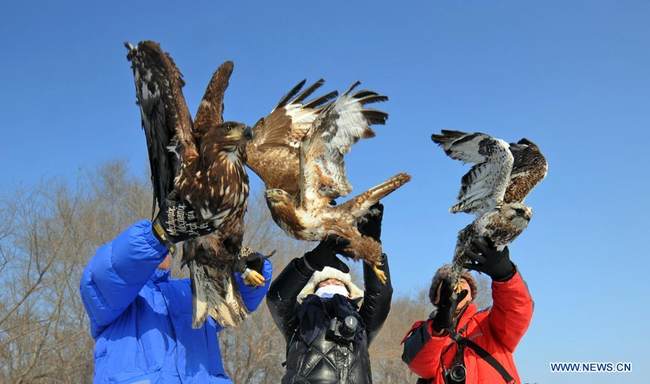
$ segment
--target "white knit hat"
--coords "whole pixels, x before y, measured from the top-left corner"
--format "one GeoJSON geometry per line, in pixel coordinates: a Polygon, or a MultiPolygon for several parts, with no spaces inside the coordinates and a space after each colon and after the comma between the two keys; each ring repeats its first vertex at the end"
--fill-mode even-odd
{"type": "MultiPolygon", "coordinates": [[[[314,272],[311,278],[297,296],[298,303],[301,303],[309,295],[315,292],[319,283],[325,280],[332,278],[341,281],[346,287],[349,293],[349,298],[353,300],[358,299],[362,299],[364,295],[364,291],[354,284],[350,274],[328,266],[324,266],[323,270],[314,272]]],[[[359,300],[359,305],[362,303],[359,300]]]]}

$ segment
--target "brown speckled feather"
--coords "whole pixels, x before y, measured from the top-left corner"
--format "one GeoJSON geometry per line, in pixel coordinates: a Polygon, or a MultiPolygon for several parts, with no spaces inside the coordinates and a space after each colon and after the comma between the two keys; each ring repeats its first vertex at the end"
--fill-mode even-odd
{"type": "Polygon", "coordinates": [[[302,141],[309,132],[315,119],[320,111],[327,106],[331,98],[336,96],[336,92],[331,92],[308,102],[302,103],[307,98],[325,82],[321,79],[299,94],[298,93],[306,81],[302,81],[283,97],[274,110],[267,116],[259,120],[253,128],[253,139],[247,144],[247,164],[264,182],[267,189],[278,188],[286,191],[293,195],[297,195],[300,189],[299,150],[302,141]]]}
{"type": "Polygon", "coordinates": [[[244,168],[246,143],[249,138],[245,124],[223,121],[223,99],[233,67],[233,62],[226,62],[213,74],[200,104],[193,124],[181,90],[183,83],[180,73],[169,55],[164,53],[156,42],[141,42],[137,48],[127,44],[136,82],[136,91],[141,109],[148,144],[155,198],[158,204],[169,194],[174,194],[176,199],[186,200],[203,219],[211,221],[217,230],[211,234],[185,242],[183,249],[183,261],[190,269],[193,294],[193,327],[200,327],[208,314],[224,326],[236,326],[248,313],[232,280],[233,266],[239,255],[243,233],[243,221],[249,189],[247,175],[244,168]]]}
{"type": "MultiPolygon", "coordinates": [[[[286,233],[297,239],[317,241],[332,235],[347,239],[351,243],[345,250],[348,255],[357,260],[363,260],[372,266],[380,279],[385,282],[386,276],[379,269],[382,260],[380,243],[369,237],[362,235],[358,229],[358,222],[368,213],[371,206],[409,181],[411,176],[399,174],[339,205],[331,205],[332,200],[350,193],[352,188],[345,173],[344,156],[359,139],[373,137],[374,133],[370,127],[374,124],[384,124],[388,116],[385,112],[365,108],[366,104],[384,101],[388,98],[373,91],[363,90],[352,92],[360,84],[357,82],[334,102],[326,105],[310,117],[309,126],[299,132],[303,137],[300,143],[296,142],[299,135],[293,136],[288,134],[295,131],[285,120],[277,119],[281,124],[272,127],[275,134],[267,133],[266,142],[282,143],[274,147],[278,159],[251,157],[251,152],[263,147],[253,148],[249,145],[249,164],[266,183],[266,199],[274,220],[286,233]],[[264,166],[271,164],[266,175],[257,170],[256,160],[264,166]],[[298,147],[300,156],[297,163],[296,156],[298,147]]],[[[263,127],[264,120],[257,127],[263,127]]],[[[289,94],[294,94],[295,87],[289,94]]],[[[287,110],[287,116],[292,112],[287,110]]]]}
{"type": "Polygon", "coordinates": [[[242,303],[232,278],[233,267],[239,254],[243,237],[243,222],[249,192],[248,177],[244,168],[246,138],[244,133],[246,126],[240,123],[223,121],[223,99],[233,67],[232,62],[225,62],[214,74],[207,88],[198,110],[194,125],[199,141],[199,158],[192,169],[195,173],[185,172],[180,175],[178,182],[181,196],[187,196],[189,201],[204,219],[212,221],[219,230],[202,238],[188,241],[183,253],[183,261],[189,266],[193,284],[193,327],[200,327],[207,316],[211,316],[223,326],[236,326],[243,320],[248,312],[242,303]]]}
{"type": "Polygon", "coordinates": [[[324,207],[328,205],[330,200],[350,194],[352,187],[346,175],[344,157],[360,139],[375,137],[370,125],[384,125],[389,115],[385,112],[366,108],[367,104],[386,101],[388,98],[373,91],[363,90],[352,92],[361,82],[356,82],[335,101],[321,112],[314,124],[313,131],[303,140],[301,165],[303,178],[301,182],[303,186],[301,204],[312,209],[318,206],[324,207]]]}
{"type": "Polygon", "coordinates": [[[194,119],[194,132],[198,137],[202,137],[210,129],[214,128],[223,123],[224,99],[224,95],[229,83],[229,80],[234,68],[234,63],[231,61],[226,61],[221,65],[213,75],[207,87],[194,119]]]}
{"type": "Polygon", "coordinates": [[[525,198],[536,185],[546,176],[548,168],[547,161],[537,146],[532,142],[526,139],[523,139],[518,142],[510,145],[510,150],[514,158],[514,162],[510,177],[510,182],[505,193],[504,200],[506,203],[523,202],[525,198]]]}
{"type": "Polygon", "coordinates": [[[184,83],[182,75],[169,55],[162,51],[158,43],[151,41],[143,41],[138,44],[137,48],[127,44],[128,53],[127,58],[131,63],[135,81],[137,102],[140,108],[143,129],[146,137],[151,170],[155,204],[160,204],[174,188],[174,178],[178,173],[182,163],[192,162],[198,157],[198,153],[192,130],[192,120],[183,95],[182,90],[184,83]]]}
{"type": "Polygon", "coordinates": [[[463,178],[459,200],[464,200],[452,208],[452,212],[462,211],[475,214],[476,218],[472,223],[459,232],[452,267],[451,276],[457,287],[464,264],[470,261],[465,254],[472,248],[472,243],[477,237],[487,238],[500,251],[520,235],[527,227],[532,217],[532,209],[523,202],[528,193],[545,177],[547,170],[546,160],[535,144],[526,139],[508,144],[504,141],[479,132],[471,133],[447,130],[442,130],[440,134],[432,134],[432,140],[441,146],[450,158],[476,164],[463,178]],[[492,143],[499,145],[485,145],[492,143]]]}

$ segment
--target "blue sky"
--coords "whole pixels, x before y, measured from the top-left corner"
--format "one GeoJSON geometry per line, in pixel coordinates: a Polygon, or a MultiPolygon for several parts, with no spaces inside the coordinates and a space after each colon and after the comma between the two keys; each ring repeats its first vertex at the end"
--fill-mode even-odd
{"type": "Polygon", "coordinates": [[[647,305],[650,292],[647,219],[649,208],[650,76],[650,3],[642,1],[421,1],[294,2],[178,2],[3,2],[0,6],[0,117],[4,138],[0,144],[0,155],[5,168],[0,193],[50,177],[74,178],[79,169],[90,169],[111,159],[127,159],[134,174],[142,175],[146,167],[145,145],[123,41],[156,40],[172,54],[186,78],[185,96],[194,111],[212,72],[223,60],[234,59],[236,66],[226,98],[226,118],[252,124],[271,109],[280,96],[301,78],[327,78],[327,89],[344,88],[357,79],[391,97],[383,107],[391,115],[387,126],[377,128],[378,137],[357,144],[348,158],[349,177],[358,192],[401,170],[413,174],[413,181],[385,201],[384,245],[391,258],[395,286],[399,294],[411,294],[427,285],[436,268],[451,257],[457,231],[471,220],[468,216],[448,214],[466,167],[445,157],[428,136],[441,128],[484,131],[511,141],[526,137],[538,143],[549,160],[549,176],[527,199],[536,214],[528,229],[511,247],[511,255],[523,273],[536,302],[533,323],[515,355],[523,380],[542,383],[571,383],[646,382],[650,360],[644,327],[650,314],[647,305]],[[632,361],[633,374],[556,375],[549,372],[549,361],[632,361]]]}

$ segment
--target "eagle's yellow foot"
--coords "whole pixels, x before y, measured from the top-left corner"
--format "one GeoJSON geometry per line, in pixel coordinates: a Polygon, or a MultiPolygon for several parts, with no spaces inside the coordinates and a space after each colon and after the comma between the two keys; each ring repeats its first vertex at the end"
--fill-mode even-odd
{"type": "Polygon", "coordinates": [[[456,282],[455,283],[453,289],[456,294],[460,294],[462,292],[462,288],[460,279],[456,282]]]}
{"type": "Polygon", "coordinates": [[[381,283],[385,285],[387,281],[387,277],[384,271],[383,271],[378,268],[380,267],[375,265],[372,268],[377,277],[380,281],[381,283]]]}
{"type": "Polygon", "coordinates": [[[255,286],[257,287],[262,285],[265,283],[265,279],[261,274],[254,270],[249,269],[247,268],[242,275],[244,281],[247,285],[251,286],[255,286]]]}

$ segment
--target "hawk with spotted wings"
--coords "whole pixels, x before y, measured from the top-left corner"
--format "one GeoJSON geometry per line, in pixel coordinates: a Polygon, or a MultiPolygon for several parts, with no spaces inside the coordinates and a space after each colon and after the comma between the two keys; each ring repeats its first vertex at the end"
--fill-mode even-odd
{"type": "Polygon", "coordinates": [[[350,241],[343,252],[355,259],[362,259],[371,265],[380,279],[385,282],[385,276],[378,268],[381,264],[381,243],[360,233],[356,225],[374,204],[410,180],[409,174],[401,173],[339,205],[334,204],[335,199],[349,194],[352,188],[345,171],[344,156],[355,142],[363,138],[370,138],[375,135],[370,126],[374,124],[384,124],[388,116],[386,112],[364,108],[367,104],[385,101],[387,97],[368,90],[355,91],[358,81],[340,97],[334,92],[306,101],[323,83],[322,79],[301,92],[305,80],[298,84],[283,98],[269,115],[259,121],[253,128],[254,138],[247,145],[247,164],[264,182],[266,187],[265,196],[274,221],[289,235],[300,240],[320,241],[330,236],[340,237],[350,241]]]}
{"type": "Polygon", "coordinates": [[[457,203],[450,208],[451,213],[463,212],[475,214],[476,220],[459,232],[452,269],[453,273],[452,277],[456,282],[463,266],[466,262],[464,254],[476,237],[488,237],[498,249],[502,249],[524,231],[532,216],[532,209],[524,204],[524,199],[529,193],[547,174],[547,161],[536,144],[524,138],[516,143],[509,143],[480,132],[470,133],[442,129],[441,134],[432,134],[432,140],[443,148],[446,154],[453,159],[475,164],[462,178],[457,203]]]}
{"type": "Polygon", "coordinates": [[[189,267],[193,294],[193,327],[200,327],[208,314],[223,325],[236,325],[246,316],[247,310],[240,297],[232,277],[233,269],[239,259],[243,232],[243,221],[249,191],[248,178],[244,168],[246,143],[250,138],[250,129],[240,123],[223,121],[223,99],[233,67],[232,61],[223,63],[211,78],[193,121],[182,93],[184,83],[181,74],[171,57],[163,51],[157,43],[145,40],[135,47],[127,43],[128,59],[131,63],[135,80],[136,94],[148,148],[155,204],[160,208],[167,199],[179,200],[191,207],[204,222],[208,222],[217,230],[208,235],[183,242],[183,262],[189,267]]]}

